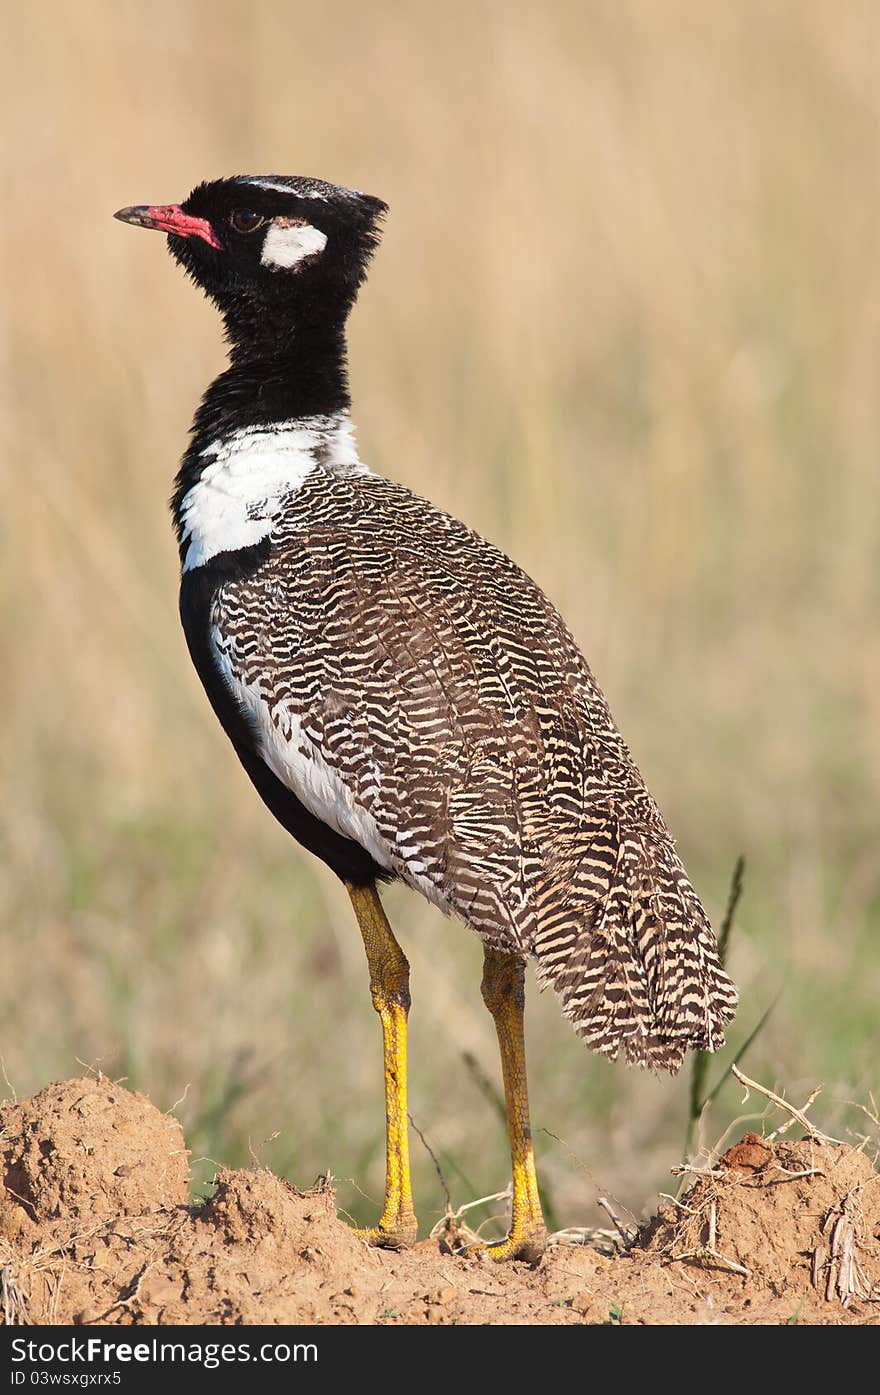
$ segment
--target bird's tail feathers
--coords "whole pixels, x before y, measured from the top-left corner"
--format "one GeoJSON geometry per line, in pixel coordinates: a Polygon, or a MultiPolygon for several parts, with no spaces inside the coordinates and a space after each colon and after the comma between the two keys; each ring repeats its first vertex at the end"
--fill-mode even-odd
{"type": "Polygon", "coordinates": [[[734,1016],[738,993],[719,960],[717,945],[707,917],[669,838],[629,832],[613,838],[613,857],[589,861],[572,884],[554,923],[540,925],[533,944],[540,980],[553,986],[577,1032],[596,1050],[614,1060],[622,1050],[628,1062],[676,1072],[689,1048],[716,1051],[724,1044],[723,1028],[734,1016]],[[596,870],[604,867],[604,887],[596,870]]]}

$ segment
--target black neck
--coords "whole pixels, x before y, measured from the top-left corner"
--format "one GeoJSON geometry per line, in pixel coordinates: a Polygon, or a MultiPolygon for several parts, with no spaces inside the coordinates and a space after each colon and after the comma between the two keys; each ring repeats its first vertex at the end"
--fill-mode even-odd
{"type": "Polygon", "coordinates": [[[232,325],[226,323],[231,341],[230,366],[213,381],[203,396],[193,422],[190,443],[175,482],[172,509],[176,523],[182,498],[200,477],[205,464],[202,453],[207,446],[247,426],[266,426],[303,417],[330,416],[348,409],[350,402],[347,377],[345,319],[334,325],[307,325],[275,334],[264,321],[260,333],[239,339],[232,325]]]}
{"type": "Polygon", "coordinates": [[[347,409],[350,403],[348,388],[344,323],[337,326],[305,326],[276,337],[266,336],[232,344],[229,367],[215,379],[204,395],[193,424],[193,445],[206,444],[238,429],[309,416],[328,415],[347,409]]]}

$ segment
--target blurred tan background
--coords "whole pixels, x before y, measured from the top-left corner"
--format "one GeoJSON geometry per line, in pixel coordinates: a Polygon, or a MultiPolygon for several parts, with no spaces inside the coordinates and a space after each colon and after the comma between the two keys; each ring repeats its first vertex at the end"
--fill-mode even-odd
{"type": "MultiPolygon", "coordinates": [[[[788,0],[501,3],[56,3],[25,7],[4,2],[2,44],[2,701],[0,1057],[20,1096],[86,1065],[123,1077],[181,1115],[197,1157],[235,1163],[255,1156],[303,1184],[331,1168],[347,1210],[368,1219],[382,1190],[381,1061],[361,945],[342,889],[275,826],[246,782],[191,673],[176,615],[176,555],[165,504],[197,396],[224,361],[217,316],[171,265],[161,242],[112,221],[121,204],[180,200],[199,179],[234,173],[309,173],[381,194],[392,205],[385,240],[352,323],[352,380],[362,457],[462,516],[515,556],[558,603],[582,644],[717,924],[737,853],[748,861],[730,963],[743,995],[730,1046],[741,1044],[780,989],[782,997],[744,1062],[751,1073],[798,1096],[824,1081],[823,1122],[853,1130],[878,1083],[880,671],[878,555],[880,415],[880,8],[871,3],[788,0]]],[[[595,1223],[597,1189],[640,1211],[682,1155],[687,1085],[614,1068],[584,1051],[549,998],[531,995],[529,1030],[536,1147],[555,1220],[595,1223]]],[[[411,1111],[439,1157],[456,1205],[506,1184],[504,1132],[480,1075],[499,1079],[492,1028],[479,997],[480,946],[400,889],[389,907],[413,966],[411,1111]]],[[[419,1212],[427,1227],[444,1206],[432,1161],[415,1141],[419,1212]]],[[[727,1085],[704,1123],[709,1143],[748,1105],[727,1085]]]]}

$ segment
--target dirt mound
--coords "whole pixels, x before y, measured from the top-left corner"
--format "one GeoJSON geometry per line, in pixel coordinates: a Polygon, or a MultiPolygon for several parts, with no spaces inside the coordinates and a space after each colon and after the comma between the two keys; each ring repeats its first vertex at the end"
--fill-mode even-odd
{"type": "Polygon", "coordinates": [[[880,1321],[880,1179],[869,1158],[854,1148],[810,1140],[774,1143],[748,1134],[678,1202],[666,1205],[631,1245],[607,1254],[582,1246],[557,1244],[536,1269],[446,1253],[439,1241],[423,1241],[411,1252],[396,1254],[371,1249],[336,1215],[333,1191],[325,1184],[304,1193],[265,1170],[220,1171],[213,1199],[201,1206],[188,1206],[186,1151],[179,1125],[144,1098],[100,1077],[53,1084],[32,1100],[0,1108],[0,1264],[4,1270],[4,1321],[142,1324],[237,1323],[871,1323],[880,1321]]]}
{"type": "Polygon", "coordinates": [[[841,1308],[855,1321],[880,1321],[880,1178],[871,1160],[862,1152],[845,1145],[809,1139],[773,1143],[750,1133],[724,1155],[716,1169],[701,1178],[677,1205],[664,1209],[644,1231],[640,1241],[644,1263],[671,1263],[695,1280],[711,1272],[717,1283],[706,1295],[707,1305],[724,1299],[723,1310],[728,1316],[744,1309],[750,1322],[779,1321],[782,1307],[792,1309],[785,1321],[823,1322],[842,1321],[841,1308]]]}
{"type": "Polygon", "coordinates": [[[188,1157],[181,1128],[176,1120],[159,1112],[146,1098],[102,1079],[86,1078],[50,1085],[33,1099],[20,1104],[6,1102],[0,1110],[0,1155],[3,1167],[4,1203],[17,1205],[32,1222],[45,1222],[57,1218],[134,1215],[187,1202],[188,1196],[188,1157]]]}

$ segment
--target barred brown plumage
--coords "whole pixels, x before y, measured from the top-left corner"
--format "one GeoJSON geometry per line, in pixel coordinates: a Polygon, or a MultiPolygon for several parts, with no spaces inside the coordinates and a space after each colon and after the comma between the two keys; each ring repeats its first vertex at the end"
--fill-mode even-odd
{"type": "Polygon", "coordinates": [[[359,462],[349,419],[344,329],[386,211],[377,198],[317,181],[273,175],[222,180],[197,187],[184,204],[126,208],[117,217],[169,233],[170,251],[222,309],[230,345],[230,367],[210,386],[199,409],[172,503],[181,554],[181,614],[189,649],[209,698],[256,790],[280,822],[345,881],[363,936],[384,1044],[386,1107],[386,1194],[382,1218],[365,1236],[377,1244],[409,1245],[417,1235],[409,1182],[406,1087],[409,968],[378,901],[377,882],[397,876],[477,931],[484,943],[483,996],[499,1035],[513,1173],[510,1233],[492,1255],[537,1260],[546,1240],[532,1151],[523,1036],[524,958],[531,956],[582,1037],[604,1055],[675,1071],[688,1047],[717,1050],[737,1002],[709,925],[664,824],[580,650],[553,605],[515,563],[459,521],[359,462]]]}
{"type": "Polygon", "coordinates": [[[320,465],[287,501],[274,526],[270,556],[248,576],[219,586],[211,622],[229,672],[240,685],[260,692],[271,722],[286,740],[295,723],[306,731],[309,754],[333,770],[386,842],[392,870],[461,917],[497,949],[536,956],[539,975],[554,986],[578,1031],[598,1050],[614,1058],[622,1047],[630,1061],[676,1069],[689,1046],[715,1050],[736,1004],[708,923],[662,820],[585,661],[560,616],[540,590],[510,559],[463,525],[396,484],[371,474],[341,475],[320,465]]]}

